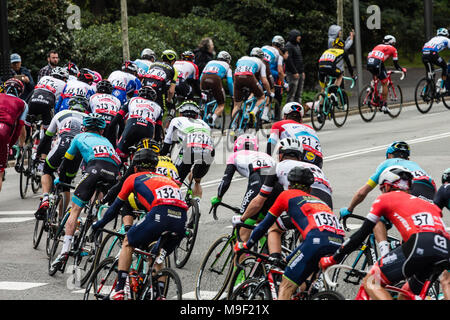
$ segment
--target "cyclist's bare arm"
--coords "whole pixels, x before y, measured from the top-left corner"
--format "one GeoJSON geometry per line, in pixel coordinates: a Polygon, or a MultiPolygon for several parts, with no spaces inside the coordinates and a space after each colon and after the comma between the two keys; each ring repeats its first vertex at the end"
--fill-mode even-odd
{"type": "Polygon", "coordinates": [[[353,212],[354,208],[361,203],[365,199],[369,192],[373,190],[373,189],[370,185],[366,184],[360,188],[355,194],[352,199],[350,205],[348,206],[348,210],[352,212],[353,212]]]}

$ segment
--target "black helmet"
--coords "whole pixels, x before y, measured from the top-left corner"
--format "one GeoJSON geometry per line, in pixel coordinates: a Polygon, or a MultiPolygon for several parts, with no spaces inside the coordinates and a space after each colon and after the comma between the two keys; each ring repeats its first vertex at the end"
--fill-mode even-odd
{"type": "Polygon", "coordinates": [[[450,182],[450,168],[448,168],[443,172],[442,177],[442,184],[447,183],[445,182],[450,182]]]}
{"type": "Polygon", "coordinates": [[[104,79],[100,81],[99,81],[96,86],[97,93],[102,93],[111,94],[113,90],[113,87],[109,80],[104,79]]]}
{"type": "Polygon", "coordinates": [[[11,78],[6,81],[5,80],[4,87],[5,93],[12,94],[18,97],[24,92],[24,87],[23,83],[19,79],[11,78]]]}
{"type": "Polygon", "coordinates": [[[149,138],[145,138],[140,140],[136,147],[137,152],[138,151],[141,149],[152,149],[155,153],[159,154],[160,152],[160,145],[154,140],[149,138]]]}
{"type": "Polygon", "coordinates": [[[82,68],[77,75],[77,79],[80,81],[90,84],[93,82],[94,78],[93,74],[92,73],[89,69],[85,68],[82,68]]]}
{"type": "Polygon", "coordinates": [[[406,142],[402,141],[395,141],[387,148],[386,153],[386,158],[387,158],[389,154],[393,154],[395,157],[399,157],[404,159],[408,159],[410,155],[410,148],[408,144],[406,142]]]}
{"type": "Polygon", "coordinates": [[[65,64],[64,68],[68,71],[69,75],[76,76],[78,75],[79,69],[75,63],[69,61],[65,64]]]}
{"type": "Polygon", "coordinates": [[[134,74],[136,74],[138,72],[138,68],[136,64],[133,61],[127,60],[123,62],[121,70],[124,71],[134,74]]]}
{"type": "Polygon", "coordinates": [[[189,51],[184,51],[181,55],[181,59],[184,60],[189,61],[193,61],[195,57],[194,53],[193,52],[188,50],[189,51]]]}
{"type": "Polygon", "coordinates": [[[287,177],[290,184],[291,185],[300,185],[305,186],[309,188],[314,182],[314,176],[311,170],[310,169],[298,166],[290,170],[287,177]]]}
{"type": "Polygon", "coordinates": [[[147,169],[150,171],[154,171],[157,166],[159,160],[158,157],[157,153],[152,149],[148,148],[144,148],[140,149],[135,153],[131,164],[139,169],[147,169]]]}
{"type": "Polygon", "coordinates": [[[148,86],[143,86],[139,91],[138,96],[153,101],[155,101],[157,97],[157,93],[156,92],[152,87],[148,86]]]}

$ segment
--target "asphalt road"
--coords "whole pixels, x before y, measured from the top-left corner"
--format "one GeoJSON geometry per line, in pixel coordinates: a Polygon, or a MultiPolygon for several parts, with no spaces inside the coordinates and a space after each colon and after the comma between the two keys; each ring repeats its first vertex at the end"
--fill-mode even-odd
{"type": "MultiPolygon", "coordinates": [[[[344,127],[338,129],[329,121],[319,133],[325,158],[323,169],[333,188],[333,198],[336,214],[340,207],[347,206],[355,191],[366,182],[379,163],[384,160],[386,147],[394,140],[406,140],[412,147],[411,159],[418,162],[435,180],[440,187],[440,177],[444,169],[450,166],[450,131],[447,123],[450,119],[449,111],[441,104],[437,104],[427,115],[420,114],[414,106],[404,108],[398,119],[391,119],[387,115],[377,114],[372,123],[364,123],[358,114],[349,117],[344,127]]],[[[39,195],[30,195],[25,199],[21,199],[19,194],[18,177],[13,168],[8,168],[6,178],[0,196],[0,300],[81,300],[83,291],[72,287],[68,281],[71,275],[58,273],[52,278],[47,273],[47,258],[43,241],[36,251],[32,247],[32,236],[34,225],[33,213],[39,204],[39,195]]],[[[203,256],[211,243],[221,235],[230,232],[232,212],[224,210],[219,212],[219,220],[215,221],[208,213],[210,207],[209,199],[217,194],[217,188],[224,171],[226,159],[230,153],[224,146],[223,141],[218,141],[216,159],[205,179],[201,209],[202,214],[200,222],[199,233],[193,254],[185,267],[177,270],[182,280],[184,297],[188,299],[194,298],[195,277],[203,256]]],[[[246,187],[246,180],[236,175],[234,182],[222,201],[235,205],[240,204],[246,187]]],[[[371,203],[380,192],[375,189],[357,209],[355,213],[364,215],[368,212],[371,203]]],[[[450,215],[445,211],[444,222],[450,227],[450,215]]],[[[265,136],[261,133],[261,148],[265,149],[265,136]]]]}

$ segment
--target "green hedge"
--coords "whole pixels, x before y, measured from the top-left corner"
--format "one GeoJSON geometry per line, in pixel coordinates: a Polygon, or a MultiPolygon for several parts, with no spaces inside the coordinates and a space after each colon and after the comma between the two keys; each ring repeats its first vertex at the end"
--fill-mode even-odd
{"type": "MultiPolygon", "coordinates": [[[[158,56],[166,49],[173,49],[179,54],[186,50],[194,50],[203,37],[211,37],[214,41],[216,53],[226,49],[232,56],[234,62],[245,53],[247,46],[245,38],[238,33],[231,24],[223,21],[190,15],[182,18],[172,18],[153,13],[129,17],[128,26],[129,41],[131,60],[138,58],[142,49],[148,47],[154,50],[158,56]]],[[[79,67],[85,66],[98,71],[105,76],[121,67],[122,59],[121,27],[120,22],[112,23],[93,26],[74,32],[76,50],[73,56],[79,67]]]]}

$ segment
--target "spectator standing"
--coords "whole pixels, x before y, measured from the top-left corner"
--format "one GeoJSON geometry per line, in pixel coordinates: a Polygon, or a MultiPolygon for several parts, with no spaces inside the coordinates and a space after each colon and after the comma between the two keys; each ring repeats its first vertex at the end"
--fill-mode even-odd
{"type": "Polygon", "coordinates": [[[213,60],[214,56],[215,56],[214,45],[213,41],[211,38],[207,37],[208,38],[203,38],[200,42],[198,48],[194,50],[194,56],[195,54],[194,63],[198,66],[199,72],[199,74],[201,74],[204,68],[209,61],[213,60]]]}
{"type": "Polygon", "coordinates": [[[47,58],[48,64],[39,70],[38,77],[37,81],[38,81],[44,76],[50,76],[52,72],[53,69],[58,65],[59,61],[59,57],[58,53],[54,50],[50,50],[47,54],[47,58]]]}
{"type": "MultiPolygon", "coordinates": [[[[328,36],[328,48],[331,48],[335,39],[338,38],[342,39],[342,28],[338,25],[332,25],[329,27],[328,36]]],[[[352,31],[345,41],[345,45],[344,50],[347,51],[350,49],[353,44],[354,35],[354,31],[352,31]]]]}
{"type": "Polygon", "coordinates": [[[304,65],[303,58],[300,46],[301,34],[299,30],[293,28],[288,34],[288,41],[286,45],[286,48],[288,52],[288,56],[286,60],[286,79],[288,83],[289,87],[286,103],[291,102],[296,102],[301,103],[304,80],[305,80],[304,65]]]}
{"type": "Polygon", "coordinates": [[[31,75],[30,70],[22,66],[21,56],[17,53],[13,53],[10,57],[11,65],[11,70],[14,78],[19,79],[24,85],[24,89],[23,93],[18,97],[25,101],[26,101],[34,88],[35,84],[31,75]]]}

